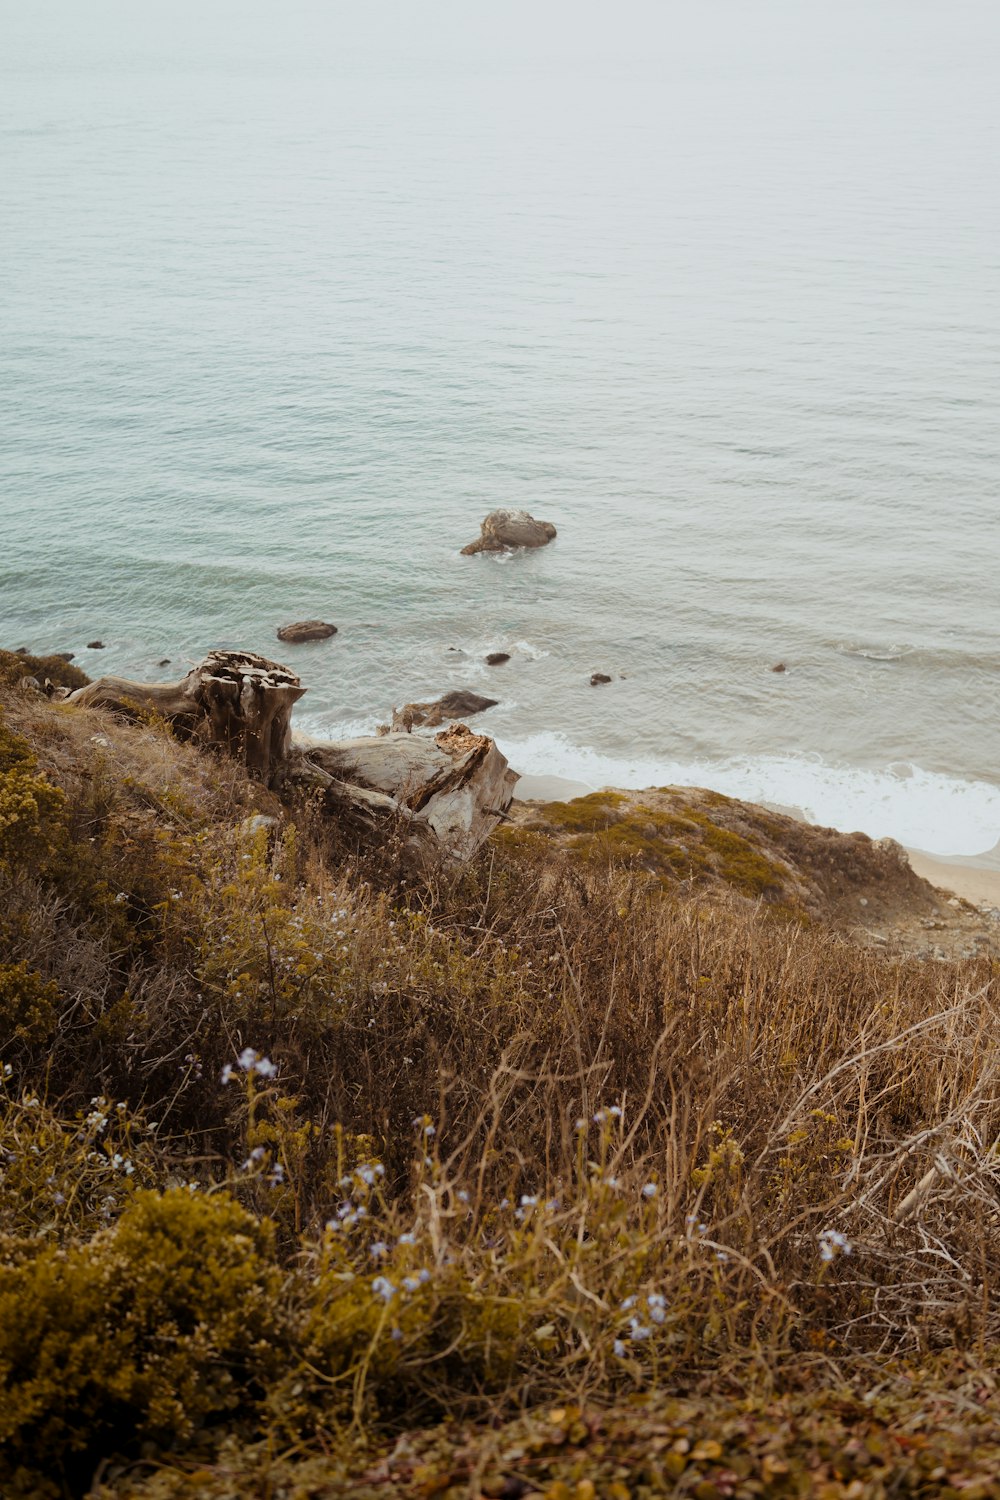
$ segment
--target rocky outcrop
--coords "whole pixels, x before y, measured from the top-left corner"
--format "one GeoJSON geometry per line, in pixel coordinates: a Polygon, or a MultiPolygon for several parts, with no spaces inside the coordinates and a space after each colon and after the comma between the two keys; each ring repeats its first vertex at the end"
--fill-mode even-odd
{"type": "Polygon", "coordinates": [[[599,672],[595,672],[591,675],[590,682],[590,686],[595,686],[607,684],[611,682],[611,676],[605,673],[599,672]]]}
{"type": "Polygon", "coordinates": [[[337,627],[331,623],[319,620],[307,620],[283,625],[277,629],[277,638],[284,643],[298,644],[328,639],[337,633],[337,627]]]}
{"type": "Polygon", "coordinates": [[[511,658],[510,652],[496,651],[488,654],[485,659],[486,664],[492,666],[501,665],[507,663],[511,658]]]}
{"type": "Polygon", "coordinates": [[[961,958],[1000,951],[1000,913],[976,908],[935,888],[915,872],[904,848],[894,841],[821,827],[705,789],[660,787],[641,791],[605,790],[565,802],[515,802],[498,839],[515,843],[542,838],[564,851],[581,869],[620,866],[644,874],[666,891],[697,891],[700,899],[743,897],[788,921],[828,923],[855,940],[891,951],[936,958],[961,958]]]}
{"type": "Polygon", "coordinates": [[[551,523],[535,520],[526,510],[498,509],[491,512],[483,521],[479,538],[461,549],[461,555],[473,555],[480,552],[496,552],[519,548],[535,548],[545,545],[556,536],[556,529],[551,523]]]}
{"type": "Polygon", "coordinates": [[[499,700],[484,697],[468,691],[452,691],[431,702],[406,704],[402,709],[393,710],[392,729],[409,733],[414,727],[433,727],[478,713],[496,705],[499,700]]]}

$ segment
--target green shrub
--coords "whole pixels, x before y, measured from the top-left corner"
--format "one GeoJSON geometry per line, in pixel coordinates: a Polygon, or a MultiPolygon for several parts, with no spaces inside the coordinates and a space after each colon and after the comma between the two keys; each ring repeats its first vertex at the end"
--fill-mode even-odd
{"type": "Polygon", "coordinates": [[[63,792],[35,769],[35,758],[26,740],[10,731],[0,716],[0,866],[6,863],[34,861],[52,852],[56,836],[63,823],[65,798],[63,792]]]}
{"type": "Polygon", "coordinates": [[[47,982],[25,962],[14,964],[0,964],[0,1054],[6,1053],[11,1042],[25,1043],[30,1046],[47,1043],[54,1034],[58,1022],[59,988],[54,982],[47,982]]]}
{"type": "Polygon", "coordinates": [[[279,1320],[275,1307],[280,1278],[272,1258],[270,1232],[227,1197],[202,1198],[175,1188],[163,1194],[140,1192],[115,1227],[70,1250],[46,1249],[25,1264],[0,1268],[0,1450],[11,1472],[71,1473],[96,1453],[126,1451],[143,1441],[189,1440],[201,1425],[239,1407],[252,1407],[273,1359],[279,1320]]]}

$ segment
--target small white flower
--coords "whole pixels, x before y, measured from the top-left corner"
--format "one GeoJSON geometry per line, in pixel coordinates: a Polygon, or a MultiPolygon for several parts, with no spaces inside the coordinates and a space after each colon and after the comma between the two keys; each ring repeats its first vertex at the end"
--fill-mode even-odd
{"type": "Polygon", "coordinates": [[[626,1345],[622,1340],[616,1338],[613,1347],[615,1356],[619,1358],[624,1358],[626,1355],[626,1345]]]}
{"type": "Polygon", "coordinates": [[[651,1337],[652,1331],[650,1327],[640,1324],[637,1318],[630,1319],[630,1337],[632,1341],[639,1342],[649,1339],[651,1337]]]}
{"type": "Polygon", "coordinates": [[[372,1293],[380,1297],[387,1303],[396,1295],[396,1288],[386,1277],[382,1276],[375,1277],[371,1284],[372,1293]]]}
{"type": "Polygon", "coordinates": [[[641,1189],[642,1196],[648,1199],[654,1198],[658,1192],[658,1188],[655,1182],[649,1181],[641,1189]]]}
{"type": "Polygon", "coordinates": [[[233,1064],[227,1063],[222,1069],[220,1077],[220,1082],[223,1086],[229,1083],[233,1075],[233,1064]]]}
{"type": "Polygon", "coordinates": [[[464,1189],[459,1189],[456,1194],[457,1201],[463,1204],[467,1204],[470,1200],[470,1196],[468,1191],[464,1189]]]}
{"type": "Polygon", "coordinates": [[[254,1067],[258,1059],[258,1055],[253,1048],[247,1046],[242,1050],[237,1059],[238,1064],[241,1069],[246,1072],[250,1072],[254,1067]]]}
{"type": "Polygon", "coordinates": [[[268,1078],[274,1078],[278,1070],[277,1065],[271,1061],[266,1057],[262,1057],[257,1059],[255,1066],[255,1070],[261,1077],[268,1078]]]}
{"type": "Polygon", "coordinates": [[[369,1255],[374,1259],[378,1260],[384,1258],[388,1252],[388,1248],[386,1242],[382,1241],[374,1241],[369,1248],[369,1255]]]}
{"type": "Polygon", "coordinates": [[[410,1232],[405,1232],[399,1236],[398,1245],[412,1245],[416,1243],[416,1237],[414,1233],[410,1232]]]}
{"type": "Polygon", "coordinates": [[[421,1284],[417,1276],[409,1275],[403,1278],[402,1287],[409,1292],[413,1292],[417,1290],[421,1284]]]}
{"type": "Polygon", "coordinates": [[[635,1295],[629,1295],[621,1301],[620,1305],[621,1311],[628,1311],[636,1305],[637,1299],[635,1295]]]}
{"type": "Polygon", "coordinates": [[[821,1232],[818,1238],[820,1258],[825,1262],[830,1262],[839,1254],[850,1255],[854,1249],[846,1235],[839,1231],[828,1229],[821,1232]]]}

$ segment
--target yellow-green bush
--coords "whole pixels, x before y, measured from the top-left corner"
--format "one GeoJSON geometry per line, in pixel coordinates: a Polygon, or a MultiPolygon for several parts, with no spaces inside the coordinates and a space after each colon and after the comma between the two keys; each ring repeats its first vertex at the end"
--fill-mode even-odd
{"type": "Polygon", "coordinates": [[[57,1025],[60,994],[57,984],[45,980],[25,962],[14,964],[0,964],[0,1057],[5,1057],[12,1043],[43,1044],[51,1039],[57,1025]]]}
{"type": "Polygon", "coordinates": [[[0,715],[0,867],[13,861],[35,861],[53,851],[54,840],[62,826],[65,799],[62,791],[34,769],[36,760],[27,742],[7,728],[0,715]]]}
{"type": "Polygon", "coordinates": [[[200,1426],[238,1408],[249,1411],[272,1364],[280,1323],[277,1305],[280,1282],[267,1229],[226,1196],[206,1198],[178,1188],[162,1194],[140,1192],[115,1227],[76,1247],[46,1249],[25,1263],[0,1268],[0,1451],[9,1469],[59,1475],[104,1450],[130,1450],[143,1440],[190,1440],[200,1426]]]}

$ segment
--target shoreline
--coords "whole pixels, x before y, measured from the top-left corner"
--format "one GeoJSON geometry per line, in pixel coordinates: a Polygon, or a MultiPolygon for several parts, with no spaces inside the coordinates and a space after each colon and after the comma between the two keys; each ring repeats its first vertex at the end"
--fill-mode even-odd
{"type": "MultiPolygon", "coordinates": [[[[1000,869],[998,865],[999,847],[976,856],[942,856],[911,848],[906,850],[911,866],[916,874],[933,886],[974,904],[984,903],[1000,909],[1000,869]]],[[[599,789],[588,784],[553,775],[524,775],[519,778],[515,792],[515,801],[564,801],[587,795],[599,789]]],[[[801,816],[794,808],[782,807],[780,811],[795,816],[801,816]]]]}

